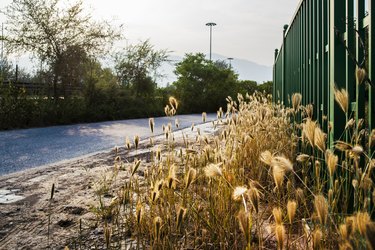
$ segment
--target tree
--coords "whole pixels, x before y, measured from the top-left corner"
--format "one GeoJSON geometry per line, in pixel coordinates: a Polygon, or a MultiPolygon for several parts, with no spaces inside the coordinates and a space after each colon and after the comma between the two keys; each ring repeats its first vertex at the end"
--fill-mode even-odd
{"type": "Polygon", "coordinates": [[[156,79],[159,77],[158,70],[162,63],[168,61],[168,51],[164,50],[155,50],[148,40],[147,40],[136,45],[129,46],[115,55],[115,70],[122,85],[133,91],[134,94],[138,96],[148,96],[152,95],[156,87],[156,79]]]}
{"type": "Polygon", "coordinates": [[[57,92],[57,85],[66,86],[72,80],[70,76],[63,73],[75,67],[72,64],[76,65],[89,56],[95,56],[106,51],[113,42],[121,37],[119,30],[115,30],[106,22],[97,22],[93,21],[91,15],[84,12],[82,1],[70,3],[65,7],[61,0],[14,0],[1,12],[7,17],[6,26],[6,34],[5,38],[8,49],[12,52],[30,52],[35,56],[48,65],[53,73],[54,96],[56,100],[59,95],[57,92]],[[80,56],[75,56],[77,51],[80,56]]]}
{"type": "Polygon", "coordinates": [[[7,81],[14,80],[15,78],[15,73],[13,69],[13,64],[12,66],[11,61],[10,63],[6,57],[2,59],[0,59],[0,83],[4,82],[2,81],[7,81]]]}
{"type": "Polygon", "coordinates": [[[220,61],[215,62],[205,59],[204,54],[200,53],[195,54],[187,54],[183,60],[176,65],[175,73],[178,79],[174,84],[176,88],[176,95],[180,100],[182,108],[184,112],[191,112],[195,113],[204,111],[211,112],[215,112],[219,107],[223,107],[227,104],[225,100],[227,96],[236,96],[237,90],[238,76],[227,64],[220,61]]]}
{"type": "Polygon", "coordinates": [[[258,91],[263,92],[266,94],[272,94],[273,83],[272,81],[269,81],[265,82],[261,83],[263,84],[258,85],[258,91]]]}
{"type": "Polygon", "coordinates": [[[241,80],[243,81],[239,81],[238,86],[238,92],[244,95],[245,94],[247,93],[251,95],[252,94],[257,90],[258,90],[258,86],[256,81],[248,80],[241,80]]]}

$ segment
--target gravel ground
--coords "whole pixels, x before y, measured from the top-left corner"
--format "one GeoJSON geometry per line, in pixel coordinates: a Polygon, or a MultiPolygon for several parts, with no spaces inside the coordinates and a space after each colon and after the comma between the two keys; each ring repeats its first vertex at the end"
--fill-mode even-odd
{"type": "MultiPolygon", "coordinates": [[[[149,125],[148,118],[144,119],[137,119],[105,122],[62,126],[5,131],[0,132],[0,176],[11,173],[31,168],[50,164],[110,149],[116,146],[123,146],[127,135],[131,141],[136,134],[143,139],[151,136],[149,125]]],[[[202,117],[199,113],[191,115],[179,115],[173,118],[163,117],[155,118],[155,134],[162,134],[162,124],[174,123],[176,118],[179,120],[180,128],[190,127],[192,123],[198,124],[202,122],[202,117]]],[[[207,114],[207,122],[216,119],[216,114],[207,114]]]]}

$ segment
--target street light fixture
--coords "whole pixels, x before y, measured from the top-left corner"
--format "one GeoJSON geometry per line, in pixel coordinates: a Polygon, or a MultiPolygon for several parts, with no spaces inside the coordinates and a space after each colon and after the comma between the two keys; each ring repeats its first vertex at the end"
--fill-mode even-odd
{"type": "Polygon", "coordinates": [[[205,26],[209,26],[210,28],[210,56],[209,58],[211,62],[212,52],[212,27],[217,25],[215,24],[217,23],[210,22],[205,24],[207,25],[205,26]]]}

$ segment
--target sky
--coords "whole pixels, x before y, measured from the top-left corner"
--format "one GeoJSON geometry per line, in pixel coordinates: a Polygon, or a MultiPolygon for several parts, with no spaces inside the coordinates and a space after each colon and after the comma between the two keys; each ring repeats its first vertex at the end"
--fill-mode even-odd
{"type": "MultiPolygon", "coordinates": [[[[297,7],[299,0],[83,0],[84,4],[97,20],[108,20],[117,25],[124,24],[124,35],[126,39],[123,43],[134,44],[149,39],[156,49],[166,49],[175,55],[182,56],[187,53],[193,53],[200,52],[209,54],[209,28],[205,24],[210,21],[217,24],[212,31],[212,52],[225,56],[252,61],[262,65],[272,66],[274,57],[274,50],[280,46],[282,41],[282,29],[283,25],[290,22],[297,7]]],[[[11,0],[0,0],[1,9],[11,2],[11,0]]],[[[4,22],[4,16],[0,15],[0,22],[4,22]]]]}

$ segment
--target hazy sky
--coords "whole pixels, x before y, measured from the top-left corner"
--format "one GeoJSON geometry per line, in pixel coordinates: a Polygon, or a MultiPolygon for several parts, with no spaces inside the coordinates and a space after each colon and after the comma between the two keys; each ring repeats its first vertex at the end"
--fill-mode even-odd
{"type": "MultiPolygon", "coordinates": [[[[214,22],[218,24],[213,29],[213,52],[224,56],[245,59],[269,66],[273,64],[274,50],[281,45],[282,33],[282,28],[285,23],[289,23],[297,7],[299,0],[83,0],[84,4],[94,13],[95,18],[111,20],[116,24],[124,23],[124,34],[130,44],[147,39],[158,49],[168,49],[174,54],[182,56],[186,53],[193,52],[209,53],[209,28],[204,25],[208,22],[214,22]]],[[[0,8],[4,8],[12,0],[0,0],[0,8]]],[[[4,21],[4,17],[0,16],[0,21],[4,21]]]]}

